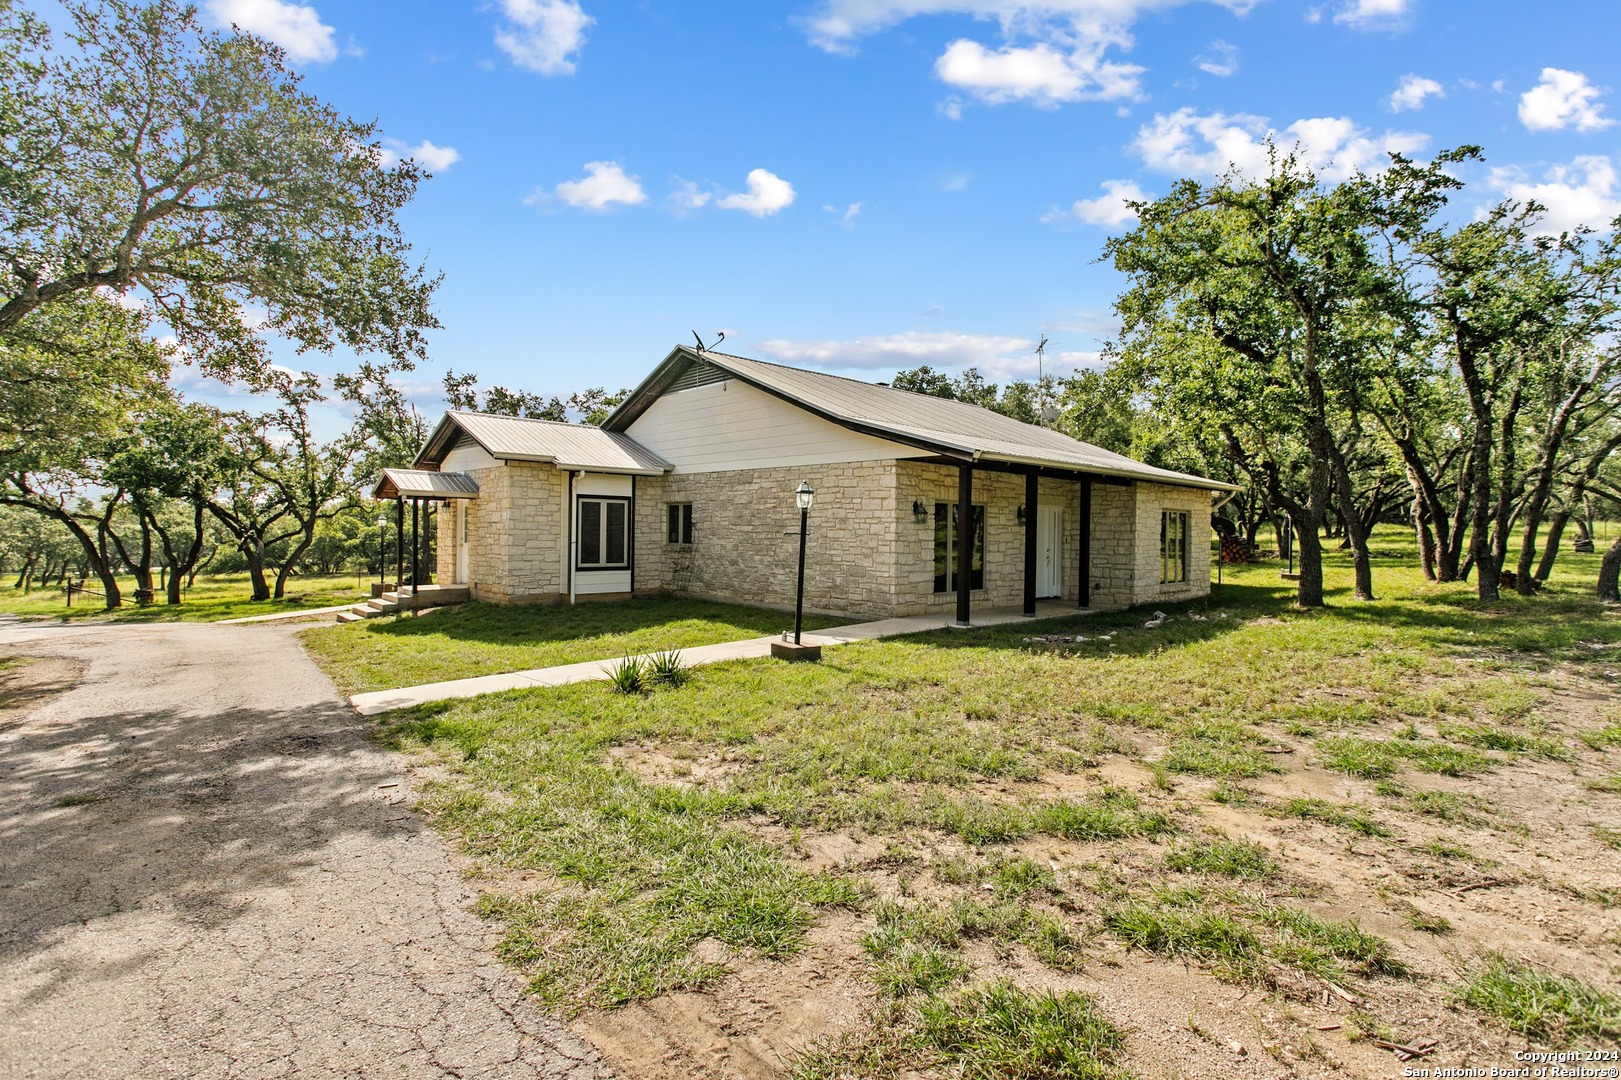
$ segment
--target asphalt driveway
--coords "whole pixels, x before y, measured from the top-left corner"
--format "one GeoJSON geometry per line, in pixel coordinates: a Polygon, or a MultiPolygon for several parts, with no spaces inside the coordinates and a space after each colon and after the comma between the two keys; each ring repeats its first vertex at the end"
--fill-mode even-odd
{"type": "Polygon", "coordinates": [[[593,1049],[530,1005],[516,979],[484,950],[486,928],[465,909],[472,899],[442,843],[405,805],[408,781],[395,760],[363,740],[364,727],[283,626],[59,626],[0,621],[0,656],[54,656],[84,665],[74,690],[0,718],[0,1017],[0,1077],[238,1077],[317,1076],[606,1078],[593,1049]]]}

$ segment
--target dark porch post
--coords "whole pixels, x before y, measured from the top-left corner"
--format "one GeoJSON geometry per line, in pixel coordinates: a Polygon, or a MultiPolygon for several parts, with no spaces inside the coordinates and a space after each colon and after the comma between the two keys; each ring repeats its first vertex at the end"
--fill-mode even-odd
{"type": "Polygon", "coordinates": [[[1038,474],[1033,470],[1026,474],[1025,511],[1023,615],[1031,618],[1036,612],[1036,580],[1038,556],[1038,474]]]}
{"type": "Polygon", "coordinates": [[[1083,476],[1080,487],[1078,607],[1085,608],[1090,607],[1090,542],[1092,511],[1092,478],[1083,476]]]}
{"type": "Polygon", "coordinates": [[[412,597],[416,596],[418,592],[420,571],[419,566],[420,538],[419,519],[420,499],[412,498],[412,538],[411,563],[413,583],[412,588],[412,597]]]}
{"type": "Polygon", "coordinates": [[[974,539],[972,493],[972,468],[966,465],[959,467],[959,483],[957,517],[957,582],[956,625],[968,626],[970,622],[971,566],[974,539]]]}
{"type": "Polygon", "coordinates": [[[404,496],[397,496],[396,531],[396,571],[395,590],[397,595],[403,588],[405,546],[404,545],[404,496]]]}

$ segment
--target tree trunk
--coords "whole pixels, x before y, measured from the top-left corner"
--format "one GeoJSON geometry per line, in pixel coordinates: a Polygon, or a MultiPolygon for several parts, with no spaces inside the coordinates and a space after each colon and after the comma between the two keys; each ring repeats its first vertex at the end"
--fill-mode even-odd
{"type": "Polygon", "coordinates": [[[1375,600],[1371,578],[1371,558],[1367,542],[1369,529],[1365,528],[1362,516],[1357,512],[1352,499],[1352,483],[1348,467],[1339,449],[1331,445],[1331,460],[1334,483],[1339,492],[1339,501],[1342,511],[1340,518],[1345,532],[1345,544],[1352,551],[1354,578],[1354,598],[1361,601],[1375,600]]]}
{"type": "Polygon", "coordinates": [[[1621,602],[1621,534],[1616,539],[1607,550],[1601,561],[1597,584],[1597,595],[1600,600],[1612,602],[1621,602]]]}
{"type": "Polygon", "coordinates": [[[1545,582],[1551,574],[1557,555],[1563,532],[1571,516],[1569,508],[1561,508],[1550,521],[1540,561],[1536,570],[1536,580],[1545,582]]]}

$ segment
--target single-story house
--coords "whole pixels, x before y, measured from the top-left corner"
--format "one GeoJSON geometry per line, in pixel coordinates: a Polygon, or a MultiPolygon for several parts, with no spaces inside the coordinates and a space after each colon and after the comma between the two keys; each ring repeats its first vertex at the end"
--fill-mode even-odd
{"type": "Polygon", "coordinates": [[[440,421],[410,469],[389,469],[378,487],[380,496],[441,503],[436,580],[469,588],[474,599],[502,603],[552,602],[661,593],[783,606],[794,602],[800,523],[794,492],[802,481],[814,488],[805,571],[806,609],[867,618],[954,611],[966,623],[977,606],[1034,608],[1045,597],[1096,609],[1185,599],[1209,593],[1211,507],[1231,485],[1152,466],[970,404],[691,347],[677,347],[599,427],[454,411],[440,421]]]}

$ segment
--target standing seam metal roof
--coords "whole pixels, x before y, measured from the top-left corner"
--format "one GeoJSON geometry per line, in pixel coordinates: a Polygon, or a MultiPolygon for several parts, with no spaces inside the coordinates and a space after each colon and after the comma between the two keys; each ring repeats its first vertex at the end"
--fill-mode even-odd
{"type": "Polygon", "coordinates": [[[590,426],[535,419],[452,410],[447,415],[417,458],[417,464],[439,464],[450,449],[449,440],[442,437],[447,424],[454,423],[496,459],[552,462],[560,468],[647,475],[657,475],[671,470],[671,465],[627,435],[590,426]]]}
{"type": "Polygon", "coordinates": [[[683,345],[605,421],[604,427],[617,431],[629,426],[650,401],[640,400],[672,363],[708,362],[756,386],[823,415],[837,423],[862,427],[881,437],[886,433],[902,441],[972,458],[1015,464],[1046,466],[1210,490],[1238,490],[1234,485],[1148,465],[1046,428],[1035,426],[969,403],[711,351],[699,353],[683,345]]]}

